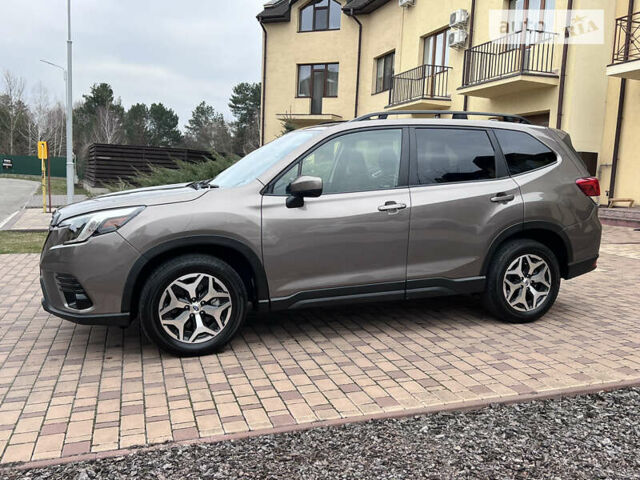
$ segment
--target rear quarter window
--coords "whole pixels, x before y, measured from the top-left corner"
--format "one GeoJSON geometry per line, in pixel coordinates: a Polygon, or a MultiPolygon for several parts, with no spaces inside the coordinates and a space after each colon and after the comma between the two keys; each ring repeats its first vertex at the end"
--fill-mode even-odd
{"type": "Polygon", "coordinates": [[[499,142],[507,162],[510,174],[514,175],[523,173],[549,165],[557,161],[557,156],[551,149],[538,140],[526,133],[517,131],[501,130],[495,130],[496,136],[499,142]]]}

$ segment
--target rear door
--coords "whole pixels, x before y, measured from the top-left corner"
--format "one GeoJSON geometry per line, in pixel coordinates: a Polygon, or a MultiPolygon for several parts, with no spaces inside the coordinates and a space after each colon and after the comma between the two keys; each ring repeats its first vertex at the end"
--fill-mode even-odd
{"type": "Polygon", "coordinates": [[[282,308],[340,298],[347,300],[369,298],[404,299],[410,208],[408,181],[408,128],[397,127],[358,130],[339,134],[329,139],[281,173],[269,186],[263,198],[262,211],[263,256],[273,306],[282,308]],[[317,198],[305,198],[302,208],[286,208],[286,189],[289,183],[300,175],[309,175],[323,178],[323,194],[317,198]]]}
{"type": "Polygon", "coordinates": [[[407,282],[408,297],[457,292],[482,290],[484,280],[480,277],[484,259],[492,243],[500,233],[511,227],[521,225],[523,221],[523,202],[518,185],[509,175],[492,131],[483,129],[456,126],[415,128],[411,132],[411,159],[410,188],[412,207],[408,251],[407,282]]]}

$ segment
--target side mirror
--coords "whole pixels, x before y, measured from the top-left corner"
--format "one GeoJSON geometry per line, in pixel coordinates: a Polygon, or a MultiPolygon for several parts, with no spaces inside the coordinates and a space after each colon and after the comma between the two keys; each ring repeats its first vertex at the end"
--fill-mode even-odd
{"type": "Polygon", "coordinates": [[[286,204],[288,208],[298,208],[304,206],[304,197],[308,197],[313,198],[321,196],[323,189],[323,183],[322,178],[310,176],[300,176],[289,184],[287,190],[290,195],[287,199],[286,204]]]}

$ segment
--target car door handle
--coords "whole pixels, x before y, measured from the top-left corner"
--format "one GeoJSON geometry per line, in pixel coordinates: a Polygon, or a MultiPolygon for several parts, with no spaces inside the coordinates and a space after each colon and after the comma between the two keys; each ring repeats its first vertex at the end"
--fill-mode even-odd
{"type": "Polygon", "coordinates": [[[490,199],[491,202],[498,203],[514,201],[515,197],[513,194],[508,194],[500,193],[490,199]]]}
{"type": "Polygon", "coordinates": [[[391,201],[389,201],[385,203],[385,204],[378,207],[378,211],[383,212],[395,213],[400,210],[404,209],[408,206],[407,205],[403,203],[398,203],[391,201]]]}

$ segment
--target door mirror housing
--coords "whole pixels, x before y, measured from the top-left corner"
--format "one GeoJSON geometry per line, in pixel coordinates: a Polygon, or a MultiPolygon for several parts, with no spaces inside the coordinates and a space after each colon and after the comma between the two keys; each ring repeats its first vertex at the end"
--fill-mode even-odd
{"type": "Polygon", "coordinates": [[[288,208],[298,208],[304,206],[304,198],[307,197],[313,198],[321,196],[323,189],[323,181],[320,177],[306,176],[300,176],[289,184],[287,190],[290,195],[287,199],[286,204],[288,208]]]}

